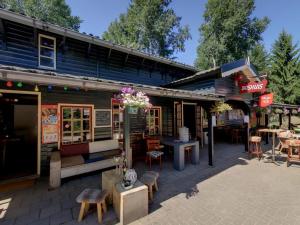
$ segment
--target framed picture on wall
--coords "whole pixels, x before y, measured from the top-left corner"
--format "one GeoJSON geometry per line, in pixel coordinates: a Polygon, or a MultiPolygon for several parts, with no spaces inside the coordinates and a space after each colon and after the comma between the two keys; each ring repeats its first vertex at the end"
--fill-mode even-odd
{"type": "Polygon", "coordinates": [[[94,126],[95,128],[104,127],[112,127],[112,110],[110,109],[95,109],[94,112],[94,126]]]}

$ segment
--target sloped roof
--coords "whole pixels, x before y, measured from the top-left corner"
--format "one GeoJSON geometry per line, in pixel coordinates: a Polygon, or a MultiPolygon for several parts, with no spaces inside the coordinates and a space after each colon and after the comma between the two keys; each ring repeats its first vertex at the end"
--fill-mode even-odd
{"type": "Polygon", "coordinates": [[[246,77],[247,79],[251,80],[255,80],[259,79],[259,75],[254,66],[250,63],[249,59],[241,59],[236,61],[225,64],[221,66],[198,72],[193,75],[180,79],[174,81],[164,86],[169,87],[171,87],[180,85],[191,82],[196,80],[215,77],[218,78],[226,77],[238,72],[242,72],[246,77]]]}
{"type": "Polygon", "coordinates": [[[140,57],[179,68],[191,71],[191,72],[195,72],[200,71],[196,67],[182,63],[159,56],[148,54],[148,53],[131,48],[113,43],[108,41],[103,40],[97,36],[90,34],[90,35],[83,33],[78,32],[78,31],[63,27],[36,19],[28,16],[23,15],[10,11],[6,9],[0,9],[0,18],[36,28],[43,30],[60,35],[72,38],[79,40],[96,45],[104,47],[111,49],[140,57]]]}

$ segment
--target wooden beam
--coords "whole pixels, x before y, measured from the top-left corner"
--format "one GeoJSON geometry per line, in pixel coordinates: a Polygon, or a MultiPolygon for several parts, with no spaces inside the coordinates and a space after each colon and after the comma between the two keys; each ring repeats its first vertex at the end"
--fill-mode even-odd
{"type": "Polygon", "coordinates": [[[130,146],[130,116],[128,112],[128,108],[125,108],[124,113],[124,148],[126,156],[127,162],[127,166],[128,168],[132,168],[132,150],[130,146]]]}
{"type": "Polygon", "coordinates": [[[2,44],[3,49],[6,49],[7,45],[7,36],[5,27],[4,20],[2,19],[0,19],[0,32],[4,35],[2,36],[3,46],[2,44]]]}

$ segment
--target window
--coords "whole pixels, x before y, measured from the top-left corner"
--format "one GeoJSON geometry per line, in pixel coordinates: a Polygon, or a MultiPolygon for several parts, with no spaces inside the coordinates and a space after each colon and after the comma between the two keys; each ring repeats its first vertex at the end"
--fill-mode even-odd
{"type": "Polygon", "coordinates": [[[67,106],[69,105],[64,105],[62,106],[61,107],[61,127],[62,125],[61,132],[61,139],[63,144],[67,144],[78,143],[84,142],[92,140],[92,106],[79,105],[73,106],[74,105],[67,106]]]}
{"type": "Polygon", "coordinates": [[[121,106],[119,102],[113,100],[112,103],[112,112],[113,130],[113,138],[116,139],[123,139],[123,113],[121,109],[121,106]]]}
{"type": "Polygon", "coordinates": [[[56,69],[56,39],[52,37],[40,34],[39,37],[39,67],[49,69],[56,69]]]}
{"type": "Polygon", "coordinates": [[[149,135],[161,135],[161,107],[152,107],[148,112],[146,117],[147,123],[146,133],[149,135]]]}

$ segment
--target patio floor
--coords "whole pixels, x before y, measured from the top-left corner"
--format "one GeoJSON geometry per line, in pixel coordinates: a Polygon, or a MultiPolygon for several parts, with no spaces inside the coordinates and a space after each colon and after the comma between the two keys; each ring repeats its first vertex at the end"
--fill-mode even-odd
{"type": "MultiPolygon", "coordinates": [[[[215,148],[215,167],[208,167],[207,162],[207,149],[201,149],[200,164],[196,165],[187,164],[186,169],[181,172],[175,171],[170,162],[164,162],[159,181],[159,192],[154,194],[154,201],[150,206],[150,214],[132,224],[203,224],[207,225],[214,224],[226,225],[233,224],[239,225],[256,224],[262,225],[273,224],[300,224],[300,207],[299,199],[300,181],[299,177],[300,167],[296,165],[287,168],[285,162],[279,166],[254,159],[249,160],[241,145],[217,144],[215,148]]],[[[76,196],[86,187],[99,188],[102,176],[97,173],[93,175],[86,175],[65,181],[61,188],[49,192],[47,179],[40,179],[34,187],[8,193],[0,193],[0,224],[22,225],[77,224],[76,220],[79,212],[79,205],[75,201],[76,196]]],[[[104,224],[116,224],[118,221],[112,209],[104,217],[104,224]]],[[[97,218],[95,212],[87,216],[80,224],[97,224],[97,218]]],[[[142,162],[135,165],[139,176],[145,168],[142,162]]],[[[152,169],[160,171],[157,165],[152,169]]]]}

